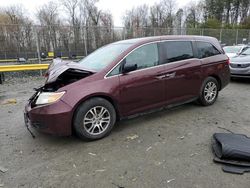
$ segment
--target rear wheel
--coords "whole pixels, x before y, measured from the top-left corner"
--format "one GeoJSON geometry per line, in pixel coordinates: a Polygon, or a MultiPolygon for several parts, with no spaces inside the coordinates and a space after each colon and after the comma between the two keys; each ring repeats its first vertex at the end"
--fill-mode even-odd
{"type": "Polygon", "coordinates": [[[202,86],[202,87],[199,98],[199,102],[204,106],[208,106],[214,104],[218,96],[219,90],[219,86],[218,82],[215,78],[211,77],[208,77],[204,82],[202,86]]]}
{"type": "Polygon", "coordinates": [[[97,97],[99,98],[93,98],[89,100],[88,100],[79,106],[74,117],[74,123],[73,125],[76,132],[79,137],[85,140],[95,140],[100,139],[108,135],[111,131],[115,123],[116,119],[116,114],[115,110],[113,106],[110,102],[105,99],[101,98],[97,97]]]}

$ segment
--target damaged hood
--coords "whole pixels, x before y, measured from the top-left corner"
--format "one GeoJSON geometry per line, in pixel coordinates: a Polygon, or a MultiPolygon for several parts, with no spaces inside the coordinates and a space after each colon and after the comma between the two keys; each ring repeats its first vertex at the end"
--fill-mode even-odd
{"type": "Polygon", "coordinates": [[[47,84],[49,84],[57,81],[60,76],[64,73],[68,71],[75,72],[82,74],[92,74],[96,72],[90,70],[86,70],[83,66],[78,63],[77,63],[70,61],[64,61],[60,59],[55,59],[51,65],[49,67],[46,73],[47,78],[46,83],[47,84]]]}

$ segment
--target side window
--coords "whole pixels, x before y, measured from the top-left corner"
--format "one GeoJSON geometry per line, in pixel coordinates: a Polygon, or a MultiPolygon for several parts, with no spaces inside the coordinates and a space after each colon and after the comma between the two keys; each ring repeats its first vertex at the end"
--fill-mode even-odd
{"type": "Polygon", "coordinates": [[[218,49],[215,48],[212,44],[207,42],[203,42],[197,41],[196,44],[197,42],[198,58],[202,59],[203,58],[214,56],[220,54],[221,54],[218,49]]]}
{"type": "Polygon", "coordinates": [[[111,71],[108,75],[108,77],[111,76],[119,75],[120,73],[120,65],[119,65],[111,71]]]}
{"type": "Polygon", "coordinates": [[[126,60],[126,65],[132,65],[137,64],[137,70],[146,68],[151,67],[158,65],[159,59],[158,51],[158,47],[157,43],[153,43],[155,44],[149,44],[141,47],[137,49],[127,56],[125,62],[126,60]]]}
{"type": "Polygon", "coordinates": [[[168,41],[163,43],[164,47],[164,51],[166,51],[167,56],[167,60],[164,61],[164,63],[168,63],[178,61],[184,60],[192,58],[194,58],[193,50],[191,41],[168,41]]]}

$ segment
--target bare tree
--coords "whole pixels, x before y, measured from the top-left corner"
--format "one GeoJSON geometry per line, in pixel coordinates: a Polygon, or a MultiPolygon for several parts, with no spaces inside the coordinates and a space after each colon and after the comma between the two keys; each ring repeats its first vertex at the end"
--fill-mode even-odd
{"type": "Polygon", "coordinates": [[[79,5],[80,0],[62,0],[62,3],[64,7],[67,14],[69,15],[70,19],[69,21],[71,26],[72,26],[73,30],[74,42],[73,40],[74,46],[74,50],[76,54],[79,45],[80,35],[80,22],[79,5]]]}
{"type": "Polygon", "coordinates": [[[173,28],[174,14],[176,13],[174,13],[176,6],[175,0],[162,0],[162,2],[160,3],[162,3],[164,8],[163,8],[165,11],[165,22],[164,24],[166,28],[173,28]]]}
{"type": "Polygon", "coordinates": [[[45,4],[38,10],[37,14],[37,18],[41,27],[40,27],[39,31],[37,28],[36,32],[39,32],[40,36],[41,35],[40,39],[42,39],[42,42],[45,47],[46,51],[54,51],[56,50],[58,46],[57,33],[57,29],[59,26],[59,22],[58,6],[56,3],[50,2],[46,4],[45,4]]]}
{"type": "Polygon", "coordinates": [[[10,6],[3,9],[2,10],[2,15],[3,13],[5,18],[5,22],[7,25],[5,29],[6,29],[5,43],[8,43],[8,48],[12,50],[13,52],[13,49],[16,49],[17,56],[23,56],[28,55],[24,52],[27,51],[29,47],[30,49],[31,47],[32,34],[31,30],[32,22],[25,14],[25,11],[22,6],[18,5],[14,6],[10,6]]]}
{"type": "Polygon", "coordinates": [[[177,13],[176,11],[176,17],[175,15],[176,19],[174,20],[176,20],[176,24],[175,24],[178,29],[181,29],[183,24],[183,19],[184,13],[183,9],[179,8],[181,9],[178,9],[177,13]]]}
{"type": "Polygon", "coordinates": [[[202,2],[199,2],[198,4],[194,2],[191,2],[190,5],[187,6],[185,10],[186,10],[186,19],[185,21],[186,27],[191,28],[197,28],[202,21],[202,14],[203,10],[202,12],[203,6],[204,6],[202,2]]]}
{"type": "Polygon", "coordinates": [[[149,25],[149,9],[147,5],[145,4],[134,8],[131,10],[126,12],[125,16],[123,17],[123,21],[127,30],[127,33],[132,36],[128,36],[130,37],[136,36],[140,36],[144,35],[144,34],[141,28],[148,27],[149,25]]]}

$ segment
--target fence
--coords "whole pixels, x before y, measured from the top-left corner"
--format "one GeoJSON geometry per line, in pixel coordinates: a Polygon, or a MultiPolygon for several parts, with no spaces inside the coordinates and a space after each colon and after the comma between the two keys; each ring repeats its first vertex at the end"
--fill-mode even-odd
{"type": "Polygon", "coordinates": [[[48,58],[50,51],[50,56],[61,56],[67,58],[76,58],[76,56],[85,56],[94,50],[108,43],[120,40],[141,37],[163,35],[203,35],[216,37],[223,44],[230,45],[242,43],[250,43],[250,30],[232,29],[208,29],[184,28],[180,29],[172,28],[129,28],[131,29],[120,27],[79,27],[75,28],[67,26],[44,26],[22,25],[0,25],[0,63],[8,60],[13,61],[16,59],[28,59],[36,61],[48,58]]]}

